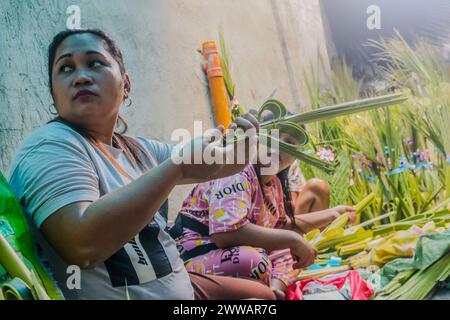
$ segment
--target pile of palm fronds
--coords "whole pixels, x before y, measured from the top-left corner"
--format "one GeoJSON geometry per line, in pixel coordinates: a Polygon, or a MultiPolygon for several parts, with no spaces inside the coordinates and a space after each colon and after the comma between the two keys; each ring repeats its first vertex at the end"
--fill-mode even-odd
{"type": "Polygon", "coordinates": [[[438,260],[428,267],[422,270],[406,270],[401,272],[380,291],[377,296],[377,299],[382,300],[420,300],[424,299],[432,292],[433,288],[446,281],[446,280],[450,275],[450,253],[449,253],[438,260]]]}
{"type": "MultiPolygon", "coordinates": [[[[392,223],[432,209],[450,195],[450,125],[450,78],[442,58],[432,46],[422,41],[417,43],[414,49],[406,43],[398,33],[393,39],[376,41],[370,41],[371,45],[379,49],[378,59],[383,61],[380,69],[386,79],[386,89],[377,94],[385,94],[394,88],[406,93],[409,98],[401,106],[328,120],[308,125],[307,128],[312,137],[310,147],[315,151],[320,147],[331,149],[340,164],[339,169],[332,175],[328,175],[306,164],[302,166],[307,177],[320,177],[330,184],[332,205],[343,203],[358,203],[371,192],[375,192],[375,199],[367,210],[361,215],[362,221],[389,214],[376,223],[392,223]]],[[[320,85],[316,72],[305,80],[309,89],[312,109],[316,110],[333,101],[338,103],[345,99],[353,99],[370,96],[374,92],[361,92],[361,82],[351,79],[351,70],[344,61],[335,65],[329,78],[331,82],[328,89],[320,91],[311,84],[320,85]]]]}
{"type": "MultiPolygon", "coordinates": [[[[386,89],[376,94],[388,93],[393,88],[406,93],[409,99],[400,106],[334,119],[308,125],[308,130],[313,137],[310,147],[315,151],[319,146],[332,150],[340,164],[339,169],[332,174],[326,174],[307,164],[302,164],[306,177],[320,177],[330,184],[332,205],[370,201],[361,214],[359,225],[347,229],[341,228],[325,235],[315,246],[321,251],[322,264],[330,255],[342,256],[344,264],[351,264],[352,258],[370,250],[375,245],[389,240],[394,233],[414,227],[424,227],[431,223],[441,230],[449,229],[450,222],[450,76],[443,60],[432,46],[420,40],[413,49],[398,33],[393,39],[369,42],[381,51],[376,57],[384,62],[379,68],[386,79],[386,89]]],[[[385,299],[424,299],[439,281],[444,281],[449,275],[447,256],[425,270],[398,275],[398,283],[394,281],[380,293],[379,297],[385,299]]],[[[313,80],[306,79],[313,111],[332,101],[339,102],[345,99],[371,96],[372,92],[361,92],[361,83],[350,78],[351,70],[344,62],[338,64],[330,77],[331,81],[328,89],[320,91],[311,87],[311,83],[319,84],[316,71],[312,76],[313,80]]]]}
{"type": "MultiPolygon", "coordinates": [[[[362,82],[353,79],[351,70],[344,61],[335,63],[328,77],[328,86],[323,86],[320,79],[322,61],[319,57],[317,68],[311,67],[311,75],[304,74],[310,100],[310,108],[306,112],[286,117],[286,108],[277,100],[269,100],[261,108],[259,114],[270,110],[275,116],[275,120],[261,124],[263,128],[280,130],[294,135],[302,143],[301,147],[279,142],[280,150],[299,158],[305,178],[321,178],[329,184],[331,192],[331,205],[352,204],[357,206],[358,225],[345,229],[345,215],[324,231],[314,230],[305,237],[316,246],[320,253],[316,263],[324,265],[331,256],[342,256],[343,268],[362,261],[359,257],[381,243],[387,243],[408,230],[423,228],[422,232],[432,225],[433,229],[441,231],[450,228],[450,76],[443,60],[432,46],[421,40],[412,48],[398,33],[394,38],[387,40],[373,41],[369,44],[379,49],[380,71],[386,80],[384,89],[362,91],[362,82]],[[305,124],[308,135],[303,131],[305,124]]],[[[417,273],[405,285],[406,289],[395,286],[389,289],[390,298],[422,298],[433,288],[431,278],[440,281],[448,276],[448,269],[442,271],[441,265],[448,261],[448,256],[434,267],[417,273]],[[420,289],[421,284],[426,282],[428,287],[420,289]]],[[[300,278],[333,273],[332,267],[300,274],[300,278]]],[[[228,69],[226,81],[231,100],[235,101],[234,85],[228,69]]],[[[223,49],[222,54],[227,69],[229,65],[227,53],[223,49]]],[[[237,114],[242,111],[242,106],[235,104],[234,109],[237,114]]],[[[220,41],[224,49],[223,36],[220,41]]]]}
{"type": "MultiPolygon", "coordinates": [[[[296,146],[279,141],[280,150],[300,159],[306,177],[318,177],[328,182],[331,190],[331,204],[357,204],[373,192],[373,201],[360,215],[361,222],[382,216],[375,224],[390,223],[413,216],[431,209],[450,195],[450,142],[448,138],[450,134],[450,81],[442,60],[430,44],[419,42],[414,51],[398,33],[395,38],[389,40],[371,41],[371,45],[379,49],[378,59],[385,62],[381,69],[386,79],[386,89],[377,92],[375,97],[373,91],[361,92],[362,82],[353,79],[351,70],[343,60],[333,64],[332,73],[327,77],[330,81],[328,88],[324,90],[319,77],[322,60],[319,56],[317,68],[311,67],[311,78],[305,73],[305,80],[310,96],[310,109],[300,114],[286,116],[287,110],[278,100],[269,100],[260,108],[259,115],[270,110],[274,115],[274,120],[261,124],[262,129],[279,129],[296,137],[301,146],[296,146]],[[330,156],[321,156],[324,151],[330,156]],[[400,93],[392,93],[393,88],[400,93]],[[305,124],[308,134],[303,130],[305,124]]],[[[230,64],[222,32],[220,38],[222,63],[225,81],[234,115],[241,114],[243,109],[235,96],[235,86],[231,76],[230,64]]]]}

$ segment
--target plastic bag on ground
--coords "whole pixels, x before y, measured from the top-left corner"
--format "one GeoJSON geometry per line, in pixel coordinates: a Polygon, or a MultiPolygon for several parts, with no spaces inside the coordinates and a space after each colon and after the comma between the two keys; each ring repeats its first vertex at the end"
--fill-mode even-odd
{"type": "Polygon", "coordinates": [[[374,291],[356,270],[348,271],[345,276],[335,277],[330,280],[318,279],[306,279],[298,282],[288,287],[286,291],[286,300],[304,300],[304,290],[307,286],[310,288],[312,282],[325,287],[329,288],[330,285],[335,286],[343,295],[352,300],[368,300],[374,293],[374,291]]]}
{"type": "MultiPolygon", "coordinates": [[[[48,272],[42,265],[36,254],[34,245],[31,234],[29,230],[27,222],[21,207],[4,176],[0,173],[0,233],[6,240],[21,260],[25,263],[26,267],[34,272],[42,283],[48,296],[52,299],[63,299],[63,296],[48,272]]],[[[5,283],[11,279],[4,268],[0,268],[0,274],[2,282],[5,283]]]]}

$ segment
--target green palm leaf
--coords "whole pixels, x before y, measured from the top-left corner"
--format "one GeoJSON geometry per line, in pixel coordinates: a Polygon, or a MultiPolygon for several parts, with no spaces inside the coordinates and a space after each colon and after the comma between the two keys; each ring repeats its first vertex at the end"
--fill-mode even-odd
{"type": "Polygon", "coordinates": [[[395,94],[385,95],[383,96],[356,100],[320,108],[294,115],[285,117],[282,119],[260,124],[262,128],[269,126],[274,122],[281,121],[287,121],[299,124],[303,124],[325,120],[360,112],[367,111],[379,108],[402,103],[408,99],[401,93],[397,93],[395,94]]]}
{"type": "MultiPolygon", "coordinates": [[[[288,133],[298,141],[300,146],[304,146],[308,141],[308,137],[306,131],[299,125],[301,124],[320,121],[360,112],[366,111],[401,103],[407,99],[400,93],[377,97],[357,100],[350,102],[329,106],[290,116],[286,116],[287,112],[287,108],[279,101],[272,99],[265,102],[260,109],[258,113],[259,118],[266,111],[271,111],[274,115],[274,119],[260,124],[261,128],[269,130],[277,129],[282,133],[288,133]]],[[[298,145],[293,145],[277,139],[281,151],[290,155],[302,161],[329,173],[333,172],[337,164],[336,162],[327,162],[306,154],[301,151],[298,145]]],[[[276,139],[267,134],[268,141],[276,139]]]]}

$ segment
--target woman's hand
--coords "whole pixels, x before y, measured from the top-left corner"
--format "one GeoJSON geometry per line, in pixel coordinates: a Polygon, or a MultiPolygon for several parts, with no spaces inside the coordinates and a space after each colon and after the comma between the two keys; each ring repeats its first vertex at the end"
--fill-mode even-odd
{"type": "Polygon", "coordinates": [[[314,229],[320,229],[326,226],[341,215],[347,212],[349,217],[349,224],[353,224],[356,219],[356,210],[354,207],[341,205],[339,206],[321,211],[313,212],[305,214],[297,215],[295,217],[295,224],[288,220],[288,222],[285,227],[286,229],[294,231],[302,235],[307,233],[314,229]]]}
{"type": "Polygon", "coordinates": [[[328,209],[330,216],[332,216],[334,220],[344,213],[348,213],[349,220],[348,224],[353,224],[356,220],[356,210],[354,207],[350,206],[341,205],[333,208],[328,209]]]}
{"type": "Polygon", "coordinates": [[[293,258],[297,260],[293,267],[294,269],[298,269],[307,267],[312,264],[313,264],[317,256],[317,250],[301,236],[298,236],[297,239],[291,247],[291,253],[293,258]]]}
{"type": "Polygon", "coordinates": [[[251,114],[247,114],[242,117],[238,117],[235,122],[231,124],[229,130],[237,130],[245,133],[245,138],[236,142],[228,144],[224,146],[224,137],[225,131],[223,125],[211,130],[202,136],[194,139],[182,148],[175,162],[178,165],[181,177],[180,178],[181,184],[201,182],[233,175],[243,170],[253,158],[256,154],[258,123],[256,119],[251,114]]]}

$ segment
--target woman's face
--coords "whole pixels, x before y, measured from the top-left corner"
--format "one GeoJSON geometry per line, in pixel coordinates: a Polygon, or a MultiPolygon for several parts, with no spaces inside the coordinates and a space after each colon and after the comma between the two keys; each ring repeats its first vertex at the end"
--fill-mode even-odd
{"type": "MultiPolygon", "coordinates": [[[[291,166],[295,159],[295,158],[289,155],[279,151],[277,151],[273,149],[265,149],[267,148],[263,146],[264,150],[263,152],[267,152],[268,156],[273,159],[273,157],[278,157],[279,163],[277,164],[279,164],[277,172],[278,173],[291,166]]],[[[281,133],[279,139],[280,137],[280,140],[290,144],[297,145],[298,141],[290,135],[285,133],[281,133]]],[[[267,164],[263,165],[262,163],[257,164],[261,167],[268,167],[272,164],[267,164]]]]}
{"type": "MultiPolygon", "coordinates": [[[[279,157],[279,168],[280,166],[279,172],[280,172],[289,167],[290,167],[295,160],[295,157],[294,157],[282,152],[280,152],[279,157]]],[[[284,141],[284,142],[296,145],[298,144],[298,141],[294,138],[288,134],[284,133],[280,134],[280,140],[284,141]]]]}
{"type": "Polygon", "coordinates": [[[87,33],[70,35],[57,47],[52,73],[52,92],[58,114],[65,120],[82,127],[94,127],[104,121],[110,121],[114,126],[125,92],[129,93],[130,87],[130,82],[127,74],[122,75],[119,65],[108,51],[106,42],[98,36],[87,33]]]}

